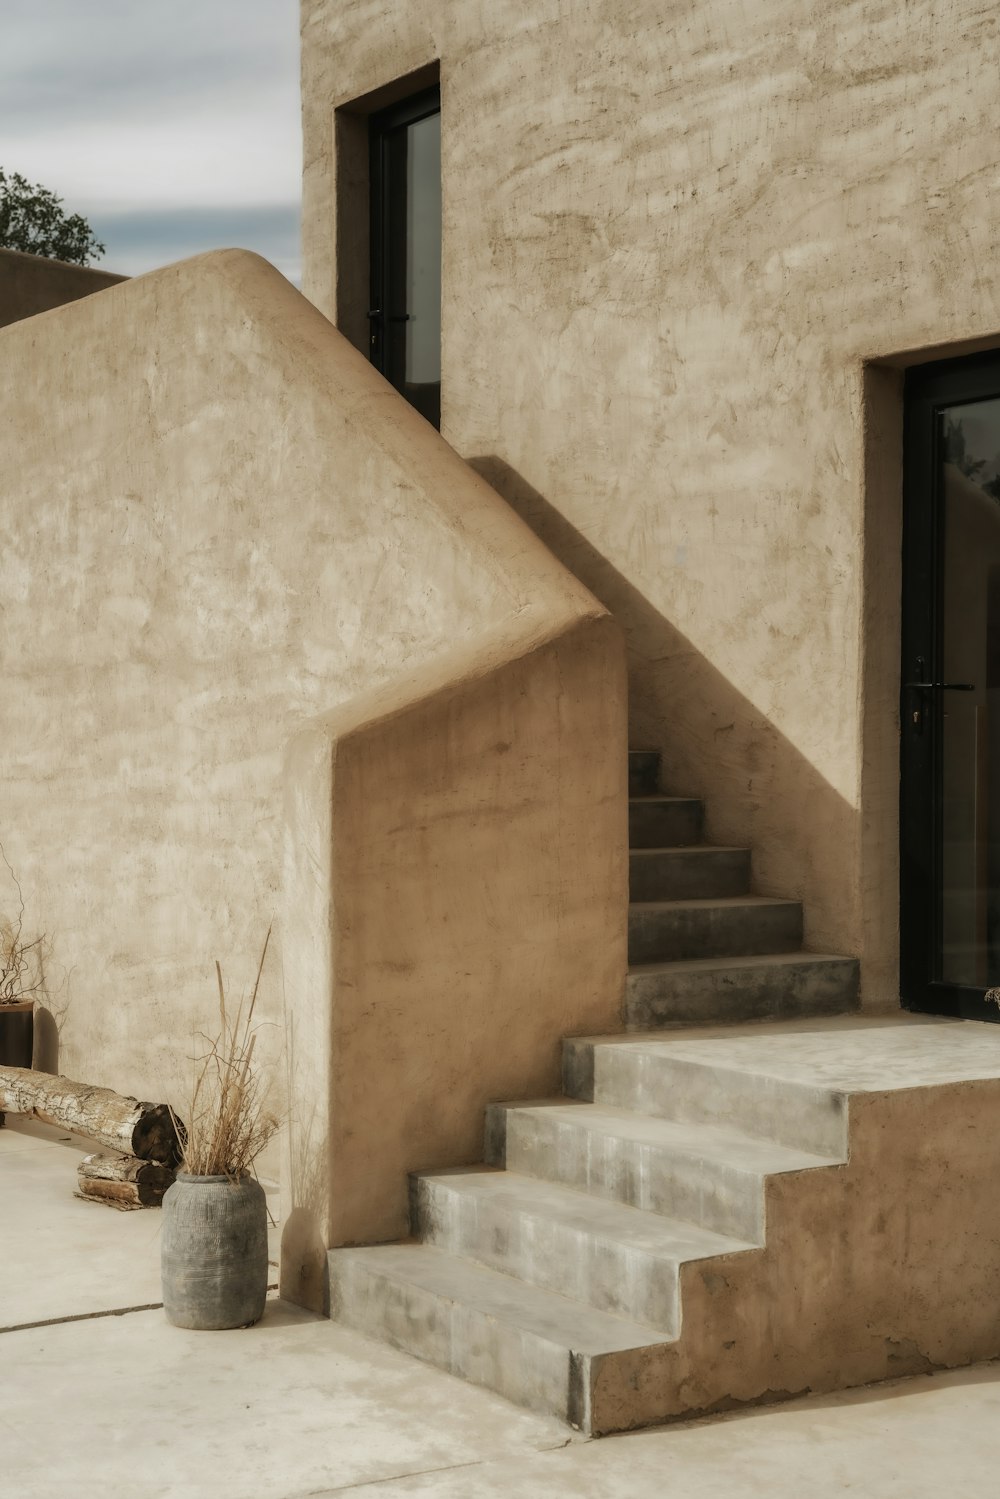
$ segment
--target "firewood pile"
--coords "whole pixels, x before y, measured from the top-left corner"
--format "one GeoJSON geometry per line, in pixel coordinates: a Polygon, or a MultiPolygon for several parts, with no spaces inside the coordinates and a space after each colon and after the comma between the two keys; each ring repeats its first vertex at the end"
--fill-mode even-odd
{"type": "Polygon", "coordinates": [[[79,1163],[76,1196],[124,1210],[158,1206],[167,1188],[172,1184],[183,1150],[183,1127],[166,1104],[152,1104],[58,1076],[21,1068],[0,1067],[0,1125],[6,1113],[27,1115],[54,1126],[64,1128],[94,1141],[107,1151],[86,1156],[79,1163]]]}

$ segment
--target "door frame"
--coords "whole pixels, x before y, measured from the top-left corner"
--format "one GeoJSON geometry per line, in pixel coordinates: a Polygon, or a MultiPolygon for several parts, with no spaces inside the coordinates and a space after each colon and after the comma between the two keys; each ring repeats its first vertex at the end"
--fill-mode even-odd
{"type": "Polygon", "coordinates": [[[941,453],[941,409],[964,403],[1000,397],[1000,349],[908,368],[904,382],[902,590],[900,704],[900,989],[903,1008],[919,1012],[1000,1023],[1000,1007],[985,1000],[983,988],[941,981],[934,977],[942,930],[938,877],[941,861],[941,821],[938,795],[942,758],[941,719],[927,696],[906,685],[917,680],[918,660],[925,662],[928,682],[942,681],[943,561],[944,510],[939,480],[941,453]]]}
{"type": "MultiPolygon", "coordinates": [[[[390,254],[390,245],[405,246],[405,231],[399,230],[406,211],[405,184],[401,184],[391,165],[392,142],[401,130],[441,111],[441,86],[436,83],[369,116],[370,289],[369,294],[369,359],[401,394],[405,383],[405,278],[405,254],[402,263],[390,254]]],[[[423,412],[436,426],[440,426],[439,397],[437,411],[423,412]]]]}

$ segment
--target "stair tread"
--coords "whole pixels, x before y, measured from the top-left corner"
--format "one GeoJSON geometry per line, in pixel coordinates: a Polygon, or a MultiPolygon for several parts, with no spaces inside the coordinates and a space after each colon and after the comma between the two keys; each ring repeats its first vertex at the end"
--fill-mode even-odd
{"type": "Polygon", "coordinates": [[[669,910],[690,909],[694,910],[721,907],[730,909],[739,908],[759,908],[798,907],[801,903],[795,900],[752,894],[746,895],[689,898],[676,900],[663,900],[630,902],[630,906],[646,909],[662,909],[669,910]]]}
{"type": "Polygon", "coordinates": [[[691,804],[702,805],[701,799],[696,797],[671,795],[660,792],[650,792],[630,795],[628,799],[630,803],[637,802],[646,805],[657,803],[661,803],[673,805],[678,804],[691,804]]]}
{"type": "Polygon", "coordinates": [[[557,1221],[563,1226],[582,1229],[596,1238],[621,1244],[632,1250],[654,1255],[677,1264],[746,1250],[755,1246],[746,1240],[722,1234],[686,1220],[623,1204],[559,1183],[513,1171],[493,1168],[456,1168],[448,1171],[419,1173],[420,1179],[442,1185],[446,1190],[489,1201],[509,1211],[557,1221]]]}
{"type": "Polygon", "coordinates": [[[712,854],[726,855],[750,853],[749,847],[701,843],[703,844],[650,846],[636,847],[629,850],[631,857],[654,857],[666,854],[688,857],[706,856],[712,854]]]}
{"type": "Polygon", "coordinates": [[[816,1153],[745,1133],[737,1128],[712,1122],[691,1123],[635,1113],[604,1104],[560,1099],[552,1102],[506,1105],[509,1109],[537,1116],[543,1113],[555,1122],[639,1144],[652,1146],[687,1158],[696,1157],[708,1163],[722,1163],[745,1171],[767,1175],[841,1164],[843,1158],[816,1153]]]}
{"type": "Polygon", "coordinates": [[[838,955],[799,950],[780,953],[737,955],[725,955],[707,958],[652,961],[629,964],[629,973],[642,974],[654,974],[660,972],[678,974],[687,971],[693,974],[719,969],[762,968],[774,966],[835,963],[849,965],[855,964],[858,960],[838,955]]]}
{"type": "Polygon", "coordinates": [[[627,1351],[675,1341],[652,1328],[521,1281],[429,1245],[407,1242],[370,1247],[333,1250],[331,1254],[361,1261],[369,1271],[402,1284],[412,1285],[449,1303],[455,1303],[579,1354],[594,1355],[627,1351]]]}

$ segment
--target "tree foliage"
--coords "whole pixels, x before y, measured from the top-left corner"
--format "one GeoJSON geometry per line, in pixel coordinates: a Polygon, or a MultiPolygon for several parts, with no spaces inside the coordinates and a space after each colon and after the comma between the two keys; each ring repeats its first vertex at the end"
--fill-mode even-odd
{"type": "Polygon", "coordinates": [[[79,214],[67,215],[62,208],[62,200],[49,190],[30,183],[18,173],[9,173],[0,167],[0,247],[85,266],[104,254],[105,246],[96,239],[87,220],[79,214]]]}

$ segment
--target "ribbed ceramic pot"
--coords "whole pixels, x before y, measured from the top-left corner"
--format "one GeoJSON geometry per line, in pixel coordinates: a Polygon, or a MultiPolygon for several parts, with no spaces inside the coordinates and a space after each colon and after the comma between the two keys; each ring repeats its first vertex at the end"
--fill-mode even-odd
{"type": "Polygon", "coordinates": [[[0,1065],[22,1068],[31,1068],[33,1051],[33,1019],[34,1001],[29,999],[8,1004],[0,1005],[0,1065]]]}
{"type": "Polygon", "coordinates": [[[161,1274],[164,1311],[169,1321],[179,1327],[201,1330],[219,1330],[247,1326],[260,1320],[265,1307],[268,1267],[266,1196],[259,1183],[247,1176],[236,1182],[224,1176],[197,1176],[180,1173],[162,1198],[163,1221],[161,1239],[161,1274]]]}

